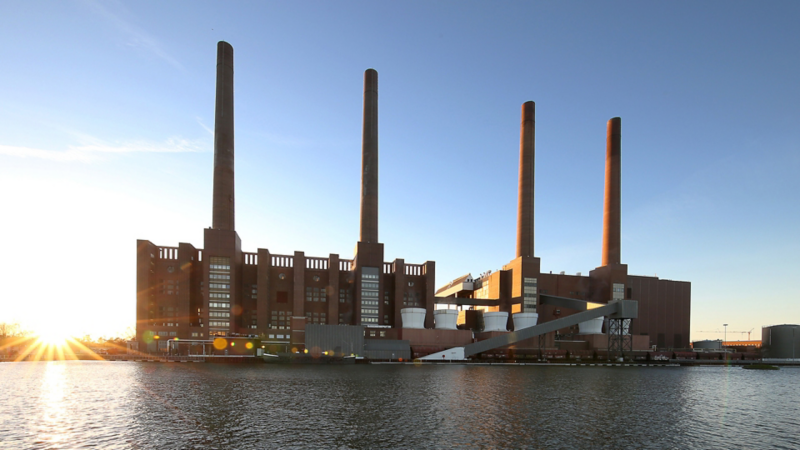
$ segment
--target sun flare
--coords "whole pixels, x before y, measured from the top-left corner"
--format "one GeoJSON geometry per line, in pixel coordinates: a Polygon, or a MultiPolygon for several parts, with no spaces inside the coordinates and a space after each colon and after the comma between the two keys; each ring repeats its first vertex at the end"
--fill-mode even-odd
{"type": "Polygon", "coordinates": [[[38,339],[42,344],[55,347],[61,347],[65,345],[67,340],[71,337],[68,331],[57,327],[49,326],[37,332],[38,339]]]}

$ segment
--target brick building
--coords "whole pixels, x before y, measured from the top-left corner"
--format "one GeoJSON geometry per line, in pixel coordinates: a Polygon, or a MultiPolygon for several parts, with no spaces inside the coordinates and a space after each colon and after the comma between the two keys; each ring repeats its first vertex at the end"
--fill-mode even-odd
{"type": "Polygon", "coordinates": [[[690,283],[627,275],[627,266],[620,263],[619,238],[619,118],[609,121],[603,263],[587,277],[540,273],[540,259],[534,256],[533,202],[534,198],[534,102],[523,104],[520,159],[520,177],[516,257],[501,270],[474,280],[458,279],[436,292],[434,261],[408,265],[402,258],[386,262],[383,245],[378,238],[378,161],[377,72],[371,69],[365,71],[360,232],[352,260],[337,255],[307,256],[300,250],[291,255],[272,254],[267,248],[245,253],[235,227],[233,80],[233,48],[227,43],[219,42],[217,58],[212,228],[205,228],[203,249],[184,242],[175,247],[158,246],[147,240],[137,240],[137,337],[142,351],[164,350],[168,339],[211,339],[217,336],[260,334],[265,342],[289,350],[304,348],[306,324],[353,325],[387,329],[388,336],[400,337],[402,325],[401,310],[409,306],[426,309],[425,328],[434,328],[434,309],[451,305],[461,309],[478,307],[507,312],[538,312],[540,323],[569,312],[538,304],[538,294],[543,293],[604,303],[615,298],[632,298],[640,301],[640,317],[632,326],[632,334],[648,334],[653,345],[664,347],[689,347],[690,283]]]}

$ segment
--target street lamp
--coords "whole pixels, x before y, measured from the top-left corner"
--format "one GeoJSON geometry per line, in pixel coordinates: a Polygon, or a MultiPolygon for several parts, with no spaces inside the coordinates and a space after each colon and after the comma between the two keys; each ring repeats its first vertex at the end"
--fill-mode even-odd
{"type": "Polygon", "coordinates": [[[725,347],[725,343],[727,342],[727,328],[728,324],[723,324],[724,328],[725,326],[724,333],[723,347],[725,347]]]}

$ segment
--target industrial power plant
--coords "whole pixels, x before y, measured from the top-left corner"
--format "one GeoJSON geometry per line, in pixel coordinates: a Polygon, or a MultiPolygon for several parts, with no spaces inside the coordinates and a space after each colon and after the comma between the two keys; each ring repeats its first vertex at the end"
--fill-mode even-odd
{"type": "Polygon", "coordinates": [[[147,240],[137,240],[137,312],[136,339],[139,353],[238,356],[272,355],[285,359],[358,357],[373,360],[557,359],[562,358],[605,359],[617,354],[631,357],[659,352],[691,352],[689,342],[691,283],[629,274],[621,253],[621,118],[615,117],[607,122],[603,235],[600,265],[585,274],[543,273],[534,251],[535,105],[531,100],[521,105],[516,253],[502,269],[473,276],[466,267],[462,277],[436,285],[434,260],[412,263],[396,257],[387,261],[378,232],[378,72],[370,68],[364,72],[360,231],[353,255],[310,256],[299,250],[284,256],[262,248],[246,253],[235,227],[234,100],[233,47],[220,41],[217,48],[212,215],[212,226],[205,229],[202,249],[188,243],[162,247],[147,240]]]}

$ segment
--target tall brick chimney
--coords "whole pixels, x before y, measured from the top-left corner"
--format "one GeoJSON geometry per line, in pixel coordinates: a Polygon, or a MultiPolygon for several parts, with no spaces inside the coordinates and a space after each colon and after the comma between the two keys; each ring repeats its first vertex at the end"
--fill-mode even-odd
{"type": "Polygon", "coordinates": [[[605,175],[604,217],[602,266],[621,264],[621,244],[620,240],[621,232],[621,167],[620,160],[621,138],[621,120],[618,116],[609,120],[607,124],[607,143],[605,175]]]}
{"type": "Polygon", "coordinates": [[[364,102],[362,148],[362,176],[360,222],[360,241],[366,243],[378,243],[378,73],[373,69],[367,69],[364,76],[364,102]]]}
{"type": "Polygon", "coordinates": [[[522,111],[520,137],[520,152],[519,175],[517,236],[516,257],[534,257],[534,180],[535,158],[535,104],[532,100],[522,104],[522,111]]]}
{"type": "Polygon", "coordinates": [[[216,92],[214,147],[213,196],[213,213],[212,228],[222,230],[235,230],[234,173],[234,110],[233,97],[234,91],[233,68],[233,49],[231,45],[221,40],[218,44],[216,92]]]}

